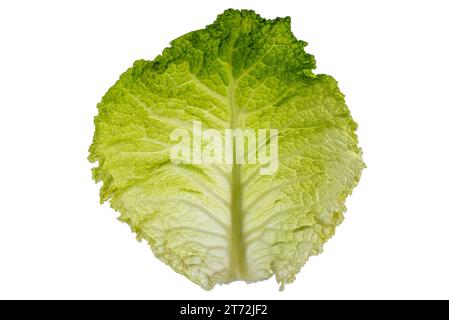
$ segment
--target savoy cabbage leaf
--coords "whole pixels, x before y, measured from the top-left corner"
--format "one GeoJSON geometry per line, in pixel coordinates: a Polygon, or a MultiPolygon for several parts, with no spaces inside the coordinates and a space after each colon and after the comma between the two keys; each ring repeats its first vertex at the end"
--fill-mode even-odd
{"type": "Polygon", "coordinates": [[[364,167],[355,131],[356,127],[335,80],[330,75],[314,75],[315,61],[313,56],[305,52],[306,43],[295,38],[291,31],[290,18],[264,19],[252,11],[227,10],[205,29],[191,32],[171,42],[171,46],[152,61],[138,60],[109,90],[98,105],[98,115],[95,119],[95,133],[88,160],[99,163],[93,170],[94,180],[102,181],[101,202],[110,201],[111,206],[120,213],[120,220],[127,223],[140,239],[146,240],[158,258],[206,290],[216,285],[239,280],[251,282],[267,279],[274,275],[282,287],[291,282],[310,256],[320,253],[324,244],[334,233],[336,226],[342,222],[345,209],[344,201],[356,185],[364,167]],[[273,175],[261,175],[259,164],[174,164],[169,154],[175,142],[170,139],[171,132],[178,128],[191,129],[191,121],[200,121],[204,127],[220,129],[247,128],[259,129],[274,128],[278,129],[278,169],[273,175]]]}

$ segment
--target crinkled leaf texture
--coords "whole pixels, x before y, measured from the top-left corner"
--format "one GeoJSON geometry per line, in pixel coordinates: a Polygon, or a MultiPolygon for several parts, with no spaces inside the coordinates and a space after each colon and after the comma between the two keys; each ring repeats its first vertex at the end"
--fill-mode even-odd
{"type": "Polygon", "coordinates": [[[356,127],[335,80],[327,75],[315,75],[312,71],[315,67],[314,57],[304,51],[306,43],[295,38],[291,31],[290,18],[264,19],[252,11],[230,9],[219,15],[214,23],[201,30],[191,32],[171,42],[171,46],[152,61],[138,60],[109,90],[98,105],[98,115],[95,119],[96,132],[90,150],[90,161],[100,163],[93,171],[94,180],[102,181],[101,202],[109,200],[112,208],[120,212],[120,220],[128,223],[139,239],[145,239],[159,259],[204,289],[211,289],[215,285],[240,280],[252,282],[268,279],[274,274],[281,287],[291,282],[310,256],[320,253],[326,240],[332,236],[337,225],[342,223],[345,199],[356,185],[364,167],[355,131],[356,127]],[[219,129],[230,128],[278,128],[279,154],[279,168],[275,175],[259,175],[259,166],[254,164],[210,165],[175,164],[170,161],[170,149],[175,143],[170,140],[170,133],[177,128],[191,129],[192,120],[201,121],[204,127],[219,129]]]}

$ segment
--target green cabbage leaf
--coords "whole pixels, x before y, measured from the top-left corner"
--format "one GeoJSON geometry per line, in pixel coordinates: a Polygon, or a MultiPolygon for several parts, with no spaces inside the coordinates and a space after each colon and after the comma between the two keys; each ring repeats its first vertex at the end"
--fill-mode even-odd
{"type": "Polygon", "coordinates": [[[294,281],[296,275],[310,257],[321,252],[324,244],[334,233],[336,226],[342,222],[346,199],[358,182],[364,166],[356,134],[356,127],[335,80],[328,75],[314,74],[315,58],[303,50],[307,43],[296,39],[291,30],[290,18],[264,19],[252,11],[230,9],[219,15],[214,23],[201,30],[191,32],[172,41],[170,47],[152,61],[137,60],[105,94],[98,106],[98,114],[95,118],[95,133],[88,160],[99,165],[92,170],[96,182],[102,181],[101,202],[109,201],[112,208],[120,213],[119,220],[127,223],[138,238],[147,241],[156,257],[204,289],[212,289],[215,285],[240,280],[253,283],[274,276],[281,287],[294,281]],[[278,130],[278,169],[273,175],[261,175],[259,164],[175,164],[169,157],[175,143],[169,136],[177,128],[192,130],[192,121],[199,121],[204,128],[227,129],[245,128],[260,129],[274,128],[278,130]]]}

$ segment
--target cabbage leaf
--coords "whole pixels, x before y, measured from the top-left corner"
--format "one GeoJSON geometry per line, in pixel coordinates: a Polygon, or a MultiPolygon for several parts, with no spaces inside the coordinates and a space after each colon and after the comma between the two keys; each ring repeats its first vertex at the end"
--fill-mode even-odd
{"type": "Polygon", "coordinates": [[[98,114],[95,118],[95,133],[88,160],[99,165],[92,170],[95,181],[103,183],[100,192],[101,202],[109,201],[112,208],[120,213],[119,220],[127,223],[138,238],[148,242],[157,258],[205,289],[212,289],[215,285],[240,280],[251,282],[267,279],[274,275],[281,287],[294,281],[296,275],[309,257],[320,253],[324,244],[334,233],[336,226],[342,222],[346,199],[358,182],[364,166],[356,134],[356,127],[335,80],[328,75],[314,74],[315,58],[303,50],[307,43],[296,39],[291,30],[290,17],[265,20],[252,11],[230,9],[219,15],[214,23],[201,30],[191,32],[172,41],[170,47],[152,61],[137,60],[109,90],[98,105],[98,114]],[[191,129],[191,121],[200,121],[205,128],[224,129],[228,128],[278,129],[278,170],[272,175],[260,175],[258,164],[175,164],[170,159],[170,151],[175,142],[170,140],[170,134],[177,128],[191,129]]]}

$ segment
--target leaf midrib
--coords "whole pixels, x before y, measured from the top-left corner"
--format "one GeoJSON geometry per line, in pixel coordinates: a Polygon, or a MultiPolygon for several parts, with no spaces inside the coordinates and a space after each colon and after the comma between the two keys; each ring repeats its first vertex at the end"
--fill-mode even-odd
{"type": "MultiPolygon", "coordinates": [[[[231,173],[231,189],[230,200],[231,204],[230,209],[231,221],[230,236],[230,263],[231,277],[234,279],[245,279],[246,275],[246,249],[245,242],[243,238],[242,190],[241,175],[241,165],[236,163],[236,144],[235,138],[233,135],[233,161],[231,173]]],[[[233,76],[232,65],[228,63],[227,71],[229,82],[227,95],[230,112],[230,129],[233,130],[237,128],[239,121],[239,109],[235,99],[236,82],[233,76]]]]}

